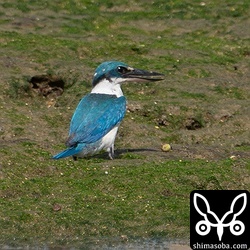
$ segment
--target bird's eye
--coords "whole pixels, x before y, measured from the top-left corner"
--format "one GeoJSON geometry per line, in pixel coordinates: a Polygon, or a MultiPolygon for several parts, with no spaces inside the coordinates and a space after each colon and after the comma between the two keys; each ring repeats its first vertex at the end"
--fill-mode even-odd
{"type": "Polygon", "coordinates": [[[125,67],[119,66],[118,68],[117,66],[117,71],[122,74],[125,74],[129,72],[129,70],[125,67]]]}

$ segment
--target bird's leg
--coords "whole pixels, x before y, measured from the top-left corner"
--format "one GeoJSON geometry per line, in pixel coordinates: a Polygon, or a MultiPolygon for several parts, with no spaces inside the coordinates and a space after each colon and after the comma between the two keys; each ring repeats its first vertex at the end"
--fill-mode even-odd
{"type": "Polygon", "coordinates": [[[77,156],[72,156],[73,160],[76,161],[77,161],[77,156]]]}
{"type": "Polygon", "coordinates": [[[114,158],[114,145],[113,143],[109,149],[108,148],[109,157],[112,161],[114,158]]]}

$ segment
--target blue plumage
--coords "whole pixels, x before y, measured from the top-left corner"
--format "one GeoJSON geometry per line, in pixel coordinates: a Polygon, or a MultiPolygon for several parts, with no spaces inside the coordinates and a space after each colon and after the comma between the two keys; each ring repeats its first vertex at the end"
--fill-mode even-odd
{"type": "Polygon", "coordinates": [[[119,124],[124,117],[126,112],[126,100],[124,96],[118,98],[114,95],[100,94],[88,94],[81,100],[76,109],[71,121],[70,125],[69,136],[66,145],[70,148],[54,156],[53,155],[53,159],[65,158],[66,157],[78,154],[80,152],[89,144],[97,142],[118,124],[119,124]]]}
{"type": "Polygon", "coordinates": [[[113,61],[105,62],[98,66],[95,72],[92,84],[93,86],[91,93],[82,98],[77,107],[72,117],[69,132],[69,136],[66,142],[67,149],[52,157],[54,159],[58,159],[70,156],[75,156],[83,157],[98,152],[103,149],[106,149],[109,153],[109,157],[113,160],[114,150],[114,143],[119,125],[125,115],[126,109],[126,100],[121,89],[121,83],[129,81],[157,81],[163,79],[163,75],[158,73],[139,70],[133,68],[121,62],[113,61]]]}
{"type": "Polygon", "coordinates": [[[114,95],[100,94],[88,94],[81,100],[72,118],[70,126],[70,131],[69,138],[67,141],[67,146],[72,146],[80,142],[83,143],[92,143],[97,141],[100,139],[119,123],[120,123],[124,116],[126,111],[126,100],[124,96],[118,98],[114,95]]]}
{"type": "Polygon", "coordinates": [[[82,151],[86,145],[87,144],[84,144],[80,143],[82,144],[77,144],[75,147],[73,146],[61,152],[56,155],[55,155],[51,158],[55,159],[58,159],[67,157],[76,155],[82,151]]]}

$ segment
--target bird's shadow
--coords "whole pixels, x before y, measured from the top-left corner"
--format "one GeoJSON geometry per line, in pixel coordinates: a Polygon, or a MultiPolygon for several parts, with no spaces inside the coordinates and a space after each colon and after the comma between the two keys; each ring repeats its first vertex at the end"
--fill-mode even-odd
{"type": "MultiPolygon", "coordinates": [[[[124,158],[121,156],[127,153],[131,153],[144,152],[157,152],[160,150],[149,148],[143,148],[133,149],[128,148],[124,149],[117,149],[115,150],[114,159],[120,159],[124,158]]],[[[107,152],[102,152],[100,153],[95,155],[90,158],[105,159],[109,159],[107,152]]]]}

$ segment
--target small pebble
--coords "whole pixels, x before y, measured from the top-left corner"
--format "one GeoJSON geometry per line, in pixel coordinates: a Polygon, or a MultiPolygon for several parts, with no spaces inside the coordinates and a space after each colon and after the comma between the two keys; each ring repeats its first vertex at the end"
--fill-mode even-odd
{"type": "Polygon", "coordinates": [[[54,204],[53,207],[53,211],[57,211],[56,212],[61,210],[61,206],[58,204],[54,204]]]}
{"type": "Polygon", "coordinates": [[[166,144],[162,145],[162,149],[161,147],[162,151],[167,152],[171,150],[172,148],[170,144],[166,144]]]}

